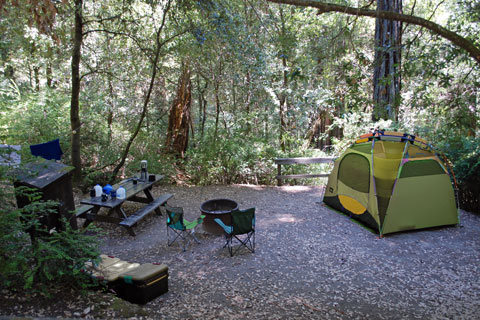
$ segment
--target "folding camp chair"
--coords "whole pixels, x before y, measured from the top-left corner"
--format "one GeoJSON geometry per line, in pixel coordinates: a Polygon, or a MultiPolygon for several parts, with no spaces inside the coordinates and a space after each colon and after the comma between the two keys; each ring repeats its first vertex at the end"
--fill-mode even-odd
{"type": "Polygon", "coordinates": [[[231,257],[243,246],[253,253],[255,252],[255,208],[252,208],[244,210],[235,210],[231,212],[231,225],[226,225],[220,218],[216,218],[213,220],[223,228],[225,232],[226,242],[223,248],[228,247],[231,257]],[[233,250],[233,241],[236,239],[240,243],[239,247],[235,250],[233,250]]]}
{"type": "Polygon", "coordinates": [[[63,155],[59,142],[59,138],[51,141],[44,143],[33,145],[30,146],[31,153],[35,156],[39,156],[47,160],[51,160],[53,159],[57,160],[61,160],[61,156],[63,155]]]}
{"type": "Polygon", "coordinates": [[[199,243],[201,242],[195,237],[194,232],[196,226],[202,223],[205,216],[203,215],[191,222],[182,218],[184,213],[183,208],[179,207],[172,207],[165,205],[167,215],[166,219],[167,231],[167,238],[168,246],[171,246],[178,238],[182,239],[183,245],[183,251],[186,251],[186,248],[192,239],[199,243]],[[170,241],[170,234],[173,230],[173,240],[170,241]]]}

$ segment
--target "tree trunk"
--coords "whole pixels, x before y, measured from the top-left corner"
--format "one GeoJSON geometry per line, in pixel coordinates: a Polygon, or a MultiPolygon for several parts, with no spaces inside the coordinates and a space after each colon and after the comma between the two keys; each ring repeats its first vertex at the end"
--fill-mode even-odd
{"type": "Polygon", "coordinates": [[[218,74],[214,74],[214,86],[215,106],[215,123],[214,140],[217,140],[219,122],[221,107],[219,93],[220,82],[219,77],[222,73],[222,63],[223,62],[219,61],[219,67],[218,74]]]}
{"type": "MultiPolygon", "coordinates": [[[[287,71],[287,67],[286,52],[282,52],[281,56],[282,68],[283,69],[282,76],[283,81],[282,82],[282,91],[279,96],[279,112],[280,122],[279,139],[281,149],[284,153],[286,150],[286,142],[285,144],[286,137],[285,137],[287,130],[287,123],[286,119],[287,107],[288,104],[287,99],[287,92],[288,84],[287,71]]],[[[285,21],[282,7],[280,7],[281,29],[282,35],[285,35],[285,21]]],[[[282,47],[282,51],[285,51],[282,47]]]]}
{"type": "Polygon", "coordinates": [[[247,94],[245,102],[245,109],[247,116],[247,121],[246,126],[247,132],[250,132],[252,128],[251,123],[250,115],[251,109],[250,107],[252,98],[252,93],[251,86],[252,88],[251,81],[251,77],[250,72],[251,71],[247,70],[245,82],[246,82],[245,85],[247,89],[247,94]]]}
{"type": "Polygon", "coordinates": [[[50,45],[48,45],[47,53],[48,51],[46,66],[46,78],[47,82],[46,83],[49,88],[53,88],[52,75],[52,64],[51,62],[53,58],[51,57],[53,56],[52,49],[50,45]]]}
{"type": "Polygon", "coordinates": [[[192,100],[191,87],[191,74],[189,64],[187,61],[183,66],[177,89],[176,97],[171,108],[169,117],[166,142],[167,151],[183,158],[188,146],[189,130],[191,123],[191,104],[192,100]]]}
{"type": "Polygon", "coordinates": [[[40,86],[39,69],[40,69],[39,66],[34,66],[33,70],[34,70],[35,87],[35,91],[38,92],[40,91],[40,86]]]}
{"type": "Polygon", "coordinates": [[[310,129],[308,131],[305,138],[308,142],[308,145],[323,150],[328,148],[332,145],[331,138],[332,136],[336,136],[337,132],[336,132],[330,128],[333,122],[332,117],[328,111],[320,111],[315,117],[311,119],[310,129]],[[324,136],[325,132],[328,135],[324,136]]]}
{"type": "Polygon", "coordinates": [[[46,83],[49,88],[52,88],[52,66],[50,62],[47,62],[46,69],[46,78],[47,82],[46,83]]]}
{"type": "MultiPolygon", "coordinates": [[[[107,114],[108,138],[108,142],[112,144],[113,137],[113,133],[114,103],[114,90],[112,82],[112,76],[109,72],[107,75],[107,83],[108,87],[109,95],[107,98],[108,109],[107,114]]],[[[107,66],[108,70],[112,70],[111,61],[107,62],[107,66]]],[[[107,50],[111,48],[110,40],[108,37],[107,42],[107,50]]]]}
{"type": "MultiPolygon", "coordinates": [[[[286,151],[286,145],[285,141],[286,129],[287,124],[286,123],[286,93],[282,93],[280,94],[279,105],[279,110],[280,124],[279,137],[281,150],[284,152],[286,151]]],[[[283,89],[286,90],[286,71],[283,71],[284,76],[283,85],[283,89]]],[[[285,68],[286,66],[286,59],[282,57],[282,64],[285,68]]]]}
{"type": "Polygon", "coordinates": [[[71,104],[70,117],[72,134],[71,147],[71,160],[74,167],[74,180],[78,182],[81,178],[81,153],[80,130],[81,124],[79,114],[80,77],[81,48],[83,37],[83,23],[82,10],[83,0],[75,0],[75,19],[72,58],[71,66],[72,74],[72,83],[71,104]]]}
{"type": "Polygon", "coordinates": [[[208,87],[208,83],[207,79],[203,79],[205,80],[205,84],[202,90],[202,87],[201,89],[200,74],[198,74],[197,77],[198,102],[199,104],[199,115],[200,129],[201,139],[203,139],[206,119],[206,111],[207,101],[205,97],[205,93],[208,87]]]}
{"type": "MultiPolygon", "coordinates": [[[[387,119],[398,120],[398,108],[400,101],[401,77],[401,36],[402,22],[378,18],[376,19],[375,40],[375,52],[373,85],[374,89],[373,95],[374,111],[372,116],[374,121],[382,119],[387,119]]],[[[386,11],[393,11],[398,13],[402,13],[402,0],[377,0],[377,10],[386,11]]]]}

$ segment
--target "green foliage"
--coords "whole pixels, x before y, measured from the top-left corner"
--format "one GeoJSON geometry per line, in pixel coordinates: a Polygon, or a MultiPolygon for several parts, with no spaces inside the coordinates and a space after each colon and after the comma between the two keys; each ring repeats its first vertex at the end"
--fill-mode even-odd
{"type": "Polygon", "coordinates": [[[463,209],[480,214],[480,136],[466,136],[453,135],[446,136],[444,141],[439,143],[439,146],[444,152],[448,158],[453,164],[453,169],[458,183],[460,207],[463,209]]]}
{"type": "Polygon", "coordinates": [[[40,92],[32,92],[24,91],[20,93],[14,83],[11,82],[7,87],[3,87],[3,95],[0,95],[0,111],[0,126],[4,128],[2,131],[2,140],[12,144],[19,141],[30,144],[34,144],[44,142],[58,138],[61,138],[61,143],[67,151],[69,148],[69,136],[68,132],[69,120],[65,115],[69,113],[69,97],[60,92],[46,88],[40,92]]]}
{"type": "MultiPolygon", "coordinates": [[[[86,261],[96,261],[99,256],[99,244],[97,236],[85,234],[83,230],[74,230],[66,220],[62,219],[63,230],[47,230],[45,226],[41,224],[41,217],[49,214],[56,213],[57,202],[39,200],[41,194],[25,188],[17,188],[16,194],[26,196],[33,202],[21,209],[16,209],[11,205],[3,205],[0,209],[0,287],[17,290],[21,288],[37,290],[48,294],[49,288],[65,286],[70,286],[78,288],[86,288],[91,284],[90,279],[82,270],[86,261]],[[29,234],[25,231],[35,232],[35,241],[31,241],[29,234]]],[[[12,197],[14,193],[8,192],[3,197],[4,203],[13,203],[12,197]]]]}
{"type": "Polygon", "coordinates": [[[216,184],[244,183],[265,184],[271,184],[275,174],[273,160],[277,153],[276,149],[260,139],[249,136],[249,142],[245,143],[245,136],[239,135],[233,135],[226,137],[220,137],[216,139],[211,134],[202,141],[197,141],[196,147],[189,149],[186,156],[185,167],[187,173],[190,177],[192,183],[201,185],[216,184]]]}
{"type": "Polygon", "coordinates": [[[35,242],[30,253],[34,258],[33,268],[27,271],[25,275],[26,280],[25,285],[26,288],[47,284],[54,285],[73,286],[81,288],[87,288],[90,284],[90,278],[82,271],[86,261],[97,261],[100,253],[98,248],[99,244],[96,236],[87,235],[82,231],[72,229],[68,222],[64,219],[65,230],[59,231],[53,231],[48,237],[42,237],[35,242]]]}
{"type": "Polygon", "coordinates": [[[454,171],[459,183],[470,183],[480,185],[480,137],[464,136],[452,136],[451,139],[447,138],[440,146],[444,151],[449,159],[454,165],[454,171]]]}
{"type": "Polygon", "coordinates": [[[372,121],[372,117],[371,113],[365,112],[350,112],[342,115],[342,117],[335,118],[333,126],[342,129],[343,135],[341,139],[334,139],[335,154],[339,154],[343,151],[361,135],[372,132],[376,129],[385,130],[394,130],[398,129],[396,124],[391,120],[380,120],[376,122],[372,121]]]}
{"type": "MultiPolygon", "coordinates": [[[[173,2],[158,40],[162,45],[155,83],[147,113],[137,137],[132,144],[121,174],[128,175],[138,172],[140,160],[147,159],[150,171],[175,177],[177,160],[163,153],[169,109],[175,96],[181,63],[189,60],[192,68],[191,136],[184,167],[192,183],[275,183],[274,157],[318,155],[318,150],[308,150],[312,141],[323,147],[332,141],[337,155],[357,136],[375,128],[403,130],[426,138],[436,144],[452,140],[444,149],[448,154],[451,145],[468,154],[467,142],[454,142],[466,136],[478,136],[480,72],[478,64],[447,42],[419,27],[403,24],[402,93],[398,123],[385,122],[371,123],[374,19],[335,14],[318,14],[314,8],[275,5],[261,1],[205,1],[183,0],[173,2]],[[280,141],[286,145],[285,153],[280,153],[280,141]]],[[[151,65],[158,27],[162,24],[165,2],[139,1],[122,2],[107,0],[100,3],[85,1],[83,8],[85,37],[82,48],[80,110],[81,153],[85,186],[107,182],[137,126],[152,72],[151,65]]],[[[59,138],[68,163],[70,156],[70,62],[73,20],[72,7],[61,5],[50,35],[42,34],[34,24],[27,27],[29,18],[24,11],[13,6],[6,8],[0,24],[0,143],[21,144],[24,153],[28,153],[28,145],[59,138]]],[[[477,44],[479,8],[477,2],[449,0],[438,2],[404,1],[404,11],[439,23],[467,37],[477,44]]],[[[470,161],[460,155],[450,155],[461,177],[470,161]]],[[[314,172],[322,169],[314,166],[290,166],[288,173],[314,172]]],[[[375,7],[370,1],[342,1],[348,5],[375,7]]]]}

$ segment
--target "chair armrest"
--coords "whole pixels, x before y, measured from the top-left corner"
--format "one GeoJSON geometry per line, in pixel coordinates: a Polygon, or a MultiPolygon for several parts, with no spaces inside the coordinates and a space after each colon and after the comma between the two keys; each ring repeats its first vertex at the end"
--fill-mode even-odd
{"type": "Polygon", "coordinates": [[[221,219],[217,218],[214,219],[214,220],[217,224],[221,226],[227,234],[231,234],[233,230],[233,227],[232,226],[228,226],[224,224],[224,223],[221,219]]]}
{"type": "Polygon", "coordinates": [[[187,229],[191,229],[198,225],[202,223],[204,218],[205,218],[205,215],[201,215],[200,217],[193,221],[189,221],[185,219],[183,219],[183,222],[186,228],[187,229]]]}

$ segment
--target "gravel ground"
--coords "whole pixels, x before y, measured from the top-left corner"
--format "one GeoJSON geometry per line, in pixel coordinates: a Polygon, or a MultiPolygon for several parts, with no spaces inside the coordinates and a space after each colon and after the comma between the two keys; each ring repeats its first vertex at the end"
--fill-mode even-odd
{"type": "MultiPolygon", "coordinates": [[[[102,252],[132,262],[162,262],[169,266],[169,292],[142,306],[134,305],[117,298],[111,293],[91,292],[87,295],[65,294],[54,302],[47,302],[40,314],[28,301],[37,299],[31,296],[19,306],[17,297],[6,294],[0,306],[3,316],[110,318],[193,319],[480,319],[480,217],[466,212],[460,212],[461,225],[454,227],[446,227],[388,235],[382,239],[322,204],[322,188],[310,186],[269,187],[244,185],[202,187],[160,186],[153,189],[154,196],[167,192],[175,195],[168,204],[184,207],[187,220],[198,217],[200,203],[213,198],[229,198],[238,201],[240,208],[256,207],[256,253],[241,250],[233,259],[223,247],[224,238],[199,231],[197,235],[202,244],[191,244],[184,253],[178,244],[167,247],[165,217],[153,214],[135,226],[137,237],[130,237],[125,230],[112,225],[98,224],[107,232],[102,247],[102,252]]],[[[129,205],[126,211],[135,211],[135,206],[129,205]]]]}

